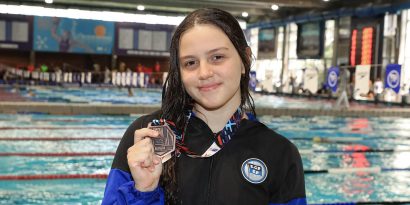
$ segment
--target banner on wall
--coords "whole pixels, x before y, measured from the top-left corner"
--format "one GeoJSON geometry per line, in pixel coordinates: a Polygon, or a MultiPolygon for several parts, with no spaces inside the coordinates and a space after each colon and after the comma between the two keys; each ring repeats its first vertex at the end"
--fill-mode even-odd
{"type": "Polygon", "coordinates": [[[255,91],[257,83],[256,75],[256,71],[250,71],[250,72],[249,76],[250,74],[249,86],[250,90],[255,91]]]}
{"type": "Polygon", "coordinates": [[[331,67],[328,71],[327,73],[326,82],[327,87],[330,88],[332,92],[336,92],[338,88],[338,80],[340,73],[339,68],[337,67],[331,67]]]}
{"type": "Polygon", "coordinates": [[[119,55],[138,55],[169,56],[168,47],[169,49],[172,33],[176,26],[168,25],[156,25],[136,23],[125,23],[117,22],[115,28],[116,35],[115,46],[115,53],[119,55]]]}
{"type": "Polygon", "coordinates": [[[261,82],[261,86],[263,91],[272,92],[273,92],[273,70],[271,69],[266,69],[265,72],[265,79],[261,82]]]}
{"type": "Polygon", "coordinates": [[[355,77],[354,92],[354,96],[367,95],[369,91],[370,87],[369,88],[370,72],[370,65],[358,65],[356,66],[355,77]]]}
{"type": "Polygon", "coordinates": [[[111,54],[112,52],[114,37],[114,23],[110,22],[93,20],[73,19],[53,17],[42,17],[36,16],[34,19],[34,33],[33,48],[37,51],[51,51],[58,52],[81,53],[111,54]]]}
{"type": "Polygon", "coordinates": [[[32,50],[32,27],[33,17],[29,16],[15,15],[0,15],[0,49],[5,49],[32,50]]]}
{"type": "Polygon", "coordinates": [[[304,75],[304,81],[303,88],[304,90],[308,90],[313,94],[315,94],[318,90],[318,73],[317,69],[306,69],[304,75]]]}
{"type": "Polygon", "coordinates": [[[389,64],[386,66],[385,83],[385,88],[389,88],[393,90],[397,93],[399,93],[400,89],[401,68],[401,65],[397,64],[389,64]]]}
{"type": "Polygon", "coordinates": [[[298,24],[297,37],[297,54],[298,58],[313,58],[320,59],[323,53],[324,41],[324,33],[325,27],[323,21],[316,21],[312,22],[309,22],[298,24]]]}
{"type": "Polygon", "coordinates": [[[258,59],[272,59],[277,57],[276,54],[276,29],[274,28],[264,28],[259,30],[258,35],[258,59]]]}

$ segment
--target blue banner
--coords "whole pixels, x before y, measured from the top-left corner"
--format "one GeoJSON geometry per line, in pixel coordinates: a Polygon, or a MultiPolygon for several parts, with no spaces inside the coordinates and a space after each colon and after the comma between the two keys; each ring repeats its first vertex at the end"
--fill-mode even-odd
{"type": "Polygon", "coordinates": [[[250,74],[249,86],[250,90],[255,91],[257,83],[256,75],[256,71],[250,71],[250,72],[249,76],[250,74]]]}
{"type": "Polygon", "coordinates": [[[326,83],[327,87],[331,89],[333,91],[331,92],[336,92],[338,87],[338,80],[340,73],[339,68],[337,67],[331,67],[328,71],[326,79],[326,83]]]}
{"type": "Polygon", "coordinates": [[[397,64],[389,64],[386,66],[385,83],[385,88],[389,88],[393,90],[397,93],[400,91],[401,65],[397,64]]]}
{"type": "Polygon", "coordinates": [[[111,54],[112,53],[114,38],[114,23],[110,22],[93,20],[71,19],[54,17],[42,17],[36,16],[34,19],[34,33],[33,46],[35,51],[51,51],[58,52],[81,53],[111,54]]]}

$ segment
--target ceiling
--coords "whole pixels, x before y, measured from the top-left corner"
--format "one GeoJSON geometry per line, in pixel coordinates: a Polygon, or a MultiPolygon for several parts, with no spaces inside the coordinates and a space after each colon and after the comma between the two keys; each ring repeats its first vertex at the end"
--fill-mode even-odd
{"type": "Polygon", "coordinates": [[[242,19],[250,23],[265,21],[276,19],[285,18],[290,15],[296,15],[311,12],[335,9],[345,7],[356,7],[360,6],[382,4],[408,1],[406,0],[330,0],[326,2],[322,0],[254,0],[250,1],[246,0],[115,0],[54,0],[54,3],[49,5],[44,3],[44,0],[0,0],[0,3],[34,5],[39,5],[51,7],[66,8],[79,8],[97,10],[106,10],[139,13],[147,13],[163,15],[184,15],[198,8],[213,7],[219,8],[228,11],[238,18],[242,19]],[[281,8],[275,12],[271,8],[271,4],[276,4],[281,8]],[[139,5],[145,5],[145,11],[139,11],[135,8],[139,5]],[[249,15],[247,18],[241,16],[245,10],[249,15]]]}

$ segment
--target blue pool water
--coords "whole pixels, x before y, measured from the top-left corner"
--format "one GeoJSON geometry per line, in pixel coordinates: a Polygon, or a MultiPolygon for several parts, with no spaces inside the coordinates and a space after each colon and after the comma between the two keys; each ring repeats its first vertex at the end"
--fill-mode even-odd
{"type": "MultiPolygon", "coordinates": [[[[109,88],[101,88],[97,87],[93,88],[81,87],[73,87],[67,88],[55,86],[56,87],[46,87],[35,86],[31,87],[24,87],[18,88],[9,87],[5,88],[6,92],[18,93],[23,97],[31,101],[42,102],[74,103],[100,103],[119,104],[160,105],[161,101],[161,89],[148,89],[132,88],[133,96],[128,96],[128,90],[125,88],[117,88],[113,87],[109,88]],[[29,92],[33,93],[30,96],[29,92]]],[[[333,103],[324,101],[320,102],[303,99],[296,99],[281,97],[270,95],[270,96],[258,94],[253,94],[256,107],[287,108],[300,108],[327,109],[332,108],[333,103]]]]}
{"type": "Polygon", "coordinates": [[[32,101],[43,102],[75,103],[98,103],[121,104],[160,104],[161,100],[161,90],[157,89],[145,89],[131,88],[132,96],[129,96],[127,88],[101,88],[69,87],[71,88],[63,87],[59,87],[22,87],[18,89],[10,87],[6,89],[9,92],[18,92],[22,96],[32,101]]]}
{"type": "MultiPolygon", "coordinates": [[[[305,118],[299,117],[284,117],[276,118],[269,116],[260,116],[259,119],[270,127],[291,140],[300,150],[304,166],[307,196],[309,204],[356,202],[410,201],[410,126],[410,119],[400,118],[352,118],[318,117],[305,118]],[[377,173],[371,172],[327,173],[329,169],[345,170],[349,168],[374,168],[379,167],[382,171],[377,173]],[[373,152],[351,152],[354,150],[373,150],[373,152]]],[[[101,156],[0,156],[0,176],[21,175],[89,174],[105,174],[109,171],[113,157],[110,153],[114,153],[121,137],[126,128],[135,118],[134,116],[96,116],[92,115],[70,116],[23,114],[14,115],[0,114],[0,153],[81,153],[88,152],[109,154],[101,156]],[[81,137],[85,140],[64,140],[60,141],[44,140],[5,140],[5,138],[17,139],[22,137],[39,138],[64,138],[81,137]]],[[[99,204],[103,195],[105,183],[105,179],[59,179],[57,180],[0,180],[0,204],[99,204]]]]}

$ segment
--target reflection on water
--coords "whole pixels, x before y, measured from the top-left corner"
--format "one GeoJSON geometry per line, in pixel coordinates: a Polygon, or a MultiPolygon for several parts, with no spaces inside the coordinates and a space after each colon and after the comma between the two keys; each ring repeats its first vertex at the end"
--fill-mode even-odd
{"type": "MultiPolygon", "coordinates": [[[[372,184],[375,178],[368,172],[363,172],[359,171],[352,174],[351,176],[347,177],[342,186],[343,191],[346,198],[350,198],[354,196],[361,196],[360,199],[367,201],[370,199],[370,195],[374,192],[372,184]]],[[[366,168],[371,166],[371,164],[366,157],[365,152],[356,152],[359,151],[367,151],[371,149],[367,146],[358,144],[356,145],[349,145],[345,146],[343,150],[349,152],[342,155],[342,162],[341,167],[356,168],[366,168]]]]}

